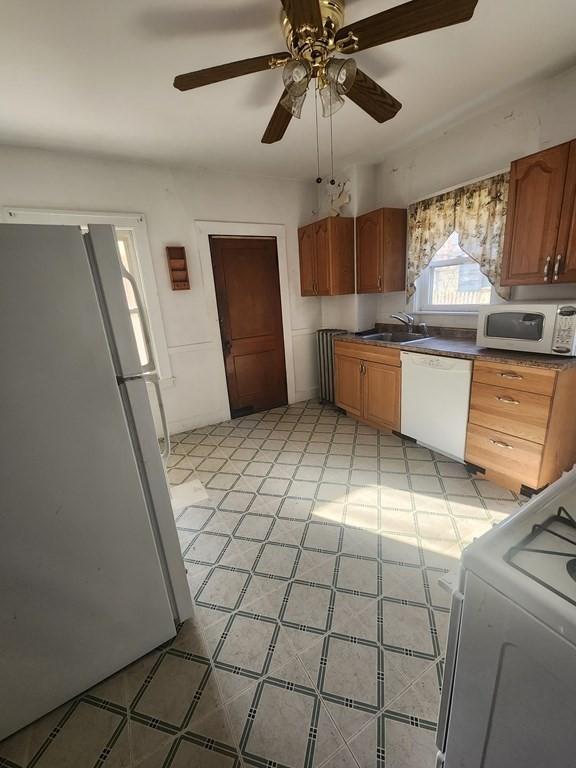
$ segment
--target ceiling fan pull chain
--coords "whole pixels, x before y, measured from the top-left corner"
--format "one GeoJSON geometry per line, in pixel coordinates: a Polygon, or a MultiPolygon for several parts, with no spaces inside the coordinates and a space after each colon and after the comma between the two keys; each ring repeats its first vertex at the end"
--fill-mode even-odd
{"type": "MultiPolygon", "coordinates": [[[[333,120],[332,109],[330,109],[330,118],[329,116],[330,124],[330,147],[331,169],[331,173],[330,184],[334,186],[336,183],[334,176],[334,159],[333,136],[333,120]]],[[[330,90],[330,104],[332,101],[332,90],[330,90]]]]}
{"type": "Polygon", "coordinates": [[[315,112],[316,134],[317,165],[317,176],[316,181],[319,185],[322,181],[322,178],[320,174],[320,157],[319,134],[318,107],[318,88],[316,83],[314,88],[315,98],[315,112]]]}

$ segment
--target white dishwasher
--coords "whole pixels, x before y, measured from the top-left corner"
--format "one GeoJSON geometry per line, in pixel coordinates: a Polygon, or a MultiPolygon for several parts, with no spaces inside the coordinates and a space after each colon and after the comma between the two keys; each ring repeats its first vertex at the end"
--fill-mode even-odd
{"type": "Polygon", "coordinates": [[[472,361],[448,357],[401,351],[402,377],[401,432],[421,444],[459,461],[464,462],[466,435],[472,373],[472,361]]]}

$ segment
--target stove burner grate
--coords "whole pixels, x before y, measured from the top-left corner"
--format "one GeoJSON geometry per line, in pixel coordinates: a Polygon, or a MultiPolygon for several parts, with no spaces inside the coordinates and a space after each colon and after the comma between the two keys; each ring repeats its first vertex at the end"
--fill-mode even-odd
{"type": "Polygon", "coordinates": [[[518,545],[512,546],[503,558],[507,563],[530,578],[569,602],[576,606],[576,599],[565,594],[528,571],[513,561],[513,557],[521,552],[527,552],[558,557],[570,558],[566,564],[566,569],[570,577],[576,581],[576,540],[551,529],[552,524],[560,524],[566,527],[566,533],[576,530],[576,519],[561,505],[555,514],[546,519],[543,523],[535,524],[530,532],[518,545]],[[547,548],[537,548],[529,545],[543,532],[555,537],[560,541],[569,543],[573,548],[573,553],[547,548]]]}

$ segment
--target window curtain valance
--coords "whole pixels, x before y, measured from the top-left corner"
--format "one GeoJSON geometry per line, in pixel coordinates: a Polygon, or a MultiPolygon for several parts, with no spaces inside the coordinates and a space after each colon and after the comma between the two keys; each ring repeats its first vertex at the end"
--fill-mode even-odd
{"type": "Polygon", "coordinates": [[[501,264],[508,197],[509,173],[503,173],[413,204],[409,207],[408,224],[409,234],[407,268],[407,299],[415,293],[415,282],[434,256],[454,231],[458,231],[460,247],[480,265],[480,270],[495,288],[499,296],[505,299],[510,298],[510,289],[500,286],[501,264]]]}

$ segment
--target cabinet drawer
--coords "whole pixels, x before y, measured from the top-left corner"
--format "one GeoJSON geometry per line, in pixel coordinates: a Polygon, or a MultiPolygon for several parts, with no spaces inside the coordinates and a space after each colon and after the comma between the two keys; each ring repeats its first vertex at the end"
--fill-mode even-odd
{"type": "Polygon", "coordinates": [[[335,355],[344,355],[371,362],[379,362],[388,365],[400,366],[400,349],[362,343],[339,341],[335,341],[335,355]]]}
{"type": "Polygon", "coordinates": [[[466,455],[466,461],[475,465],[498,472],[503,473],[525,485],[537,489],[538,485],[543,450],[543,446],[532,442],[473,424],[468,424],[466,455]]]}
{"type": "Polygon", "coordinates": [[[557,374],[556,370],[544,368],[513,365],[483,361],[476,361],[474,365],[473,380],[476,382],[528,392],[551,396],[554,391],[557,374]]]}
{"type": "Polygon", "coordinates": [[[469,421],[480,426],[542,444],[545,440],[551,405],[551,397],[517,390],[483,384],[475,381],[472,386],[470,406],[469,421]]]}

